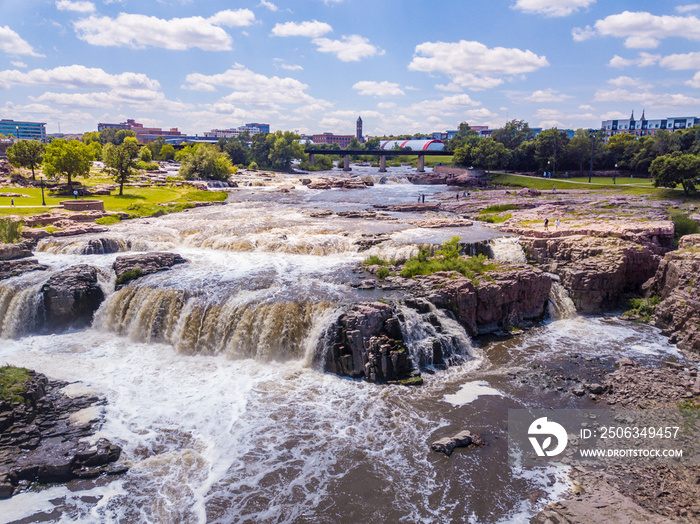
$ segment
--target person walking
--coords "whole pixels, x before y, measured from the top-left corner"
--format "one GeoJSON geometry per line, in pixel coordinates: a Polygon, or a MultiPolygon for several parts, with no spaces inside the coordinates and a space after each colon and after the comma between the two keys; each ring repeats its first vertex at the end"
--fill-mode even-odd
{"type": "Polygon", "coordinates": [[[11,206],[13,207],[15,206],[14,199],[11,199],[11,206]]]}
{"type": "Polygon", "coordinates": [[[423,193],[422,198],[422,203],[426,202],[425,201],[425,196],[423,193]]]}
{"type": "Polygon", "coordinates": [[[548,231],[548,226],[549,222],[548,218],[545,218],[544,223],[544,230],[547,231],[548,231]]]}
{"type": "Polygon", "coordinates": [[[557,218],[555,222],[555,228],[557,231],[560,224],[560,220],[557,218]]]}

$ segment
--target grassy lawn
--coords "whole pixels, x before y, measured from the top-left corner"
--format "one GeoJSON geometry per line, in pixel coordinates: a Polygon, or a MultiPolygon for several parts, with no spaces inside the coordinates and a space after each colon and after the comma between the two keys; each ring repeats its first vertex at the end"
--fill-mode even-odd
{"type": "MultiPolygon", "coordinates": [[[[105,211],[118,211],[129,212],[129,208],[137,204],[145,205],[149,207],[167,203],[185,203],[195,201],[222,201],[227,198],[227,194],[223,192],[197,191],[189,187],[176,187],[172,186],[158,187],[142,187],[136,188],[126,186],[122,197],[118,195],[118,189],[112,192],[110,196],[96,196],[90,198],[104,201],[105,211]]],[[[50,211],[52,205],[58,205],[61,201],[71,199],[67,197],[52,197],[45,188],[45,200],[48,207],[41,207],[41,188],[13,188],[0,188],[0,192],[26,194],[28,198],[14,198],[15,207],[10,207],[10,198],[0,198],[0,216],[17,215],[28,216],[43,213],[50,211]]]]}

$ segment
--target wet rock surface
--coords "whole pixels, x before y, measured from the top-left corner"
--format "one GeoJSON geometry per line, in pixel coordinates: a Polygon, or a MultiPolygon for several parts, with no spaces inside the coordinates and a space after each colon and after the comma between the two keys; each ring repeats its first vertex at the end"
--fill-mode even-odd
{"type": "Polygon", "coordinates": [[[486,444],[485,440],[476,434],[472,434],[469,430],[465,430],[451,437],[445,437],[435,441],[431,445],[431,451],[438,452],[450,456],[455,448],[475,448],[485,446],[486,444]]]}
{"type": "Polygon", "coordinates": [[[68,482],[73,479],[93,478],[105,474],[118,474],[126,471],[126,466],[113,464],[121,456],[121,448],[105,439],[90,442],[88,438],[95,433],[102,419],[99,407],[106,402],[95,395],[76,396],[72,398],[62,392],[67,382],[49,380],[43,375],[30,371],[31,377],[27,383],[23,402],[0,401],[0,498],[8,498],[35,482],[44,483],[68,482]]]}
{"type": "Polygon", "coordinates": [[[175,265],[184,263],[187,261],[178,254],[166,252],[152,252],[144,254],[130,255],[117,257],[113,265],[113,268],[117,276],[117,287],[137,278],[150,274],[169,269],[175,265]]]}
{"type": "Polygon", "coordinates": [[[52,275],[46,283],[41,288],[43,299],[46,327],[50,331],[61,331],[71,327],[84,327],[91,323],[93,316],[105,297],[104,293],[98,282],[96,268],[86,265],[76,265],[52,275]]]}
{"type": "Polygon", "coordinates": [[[25,241],[21,243],[0,243],[0,261],[4,261],[20,259],[30,257],[32,256],[32,252],[31,245],[25,241]]]}
{"type": "Polygon", "coordinates": [[[647,296],[658,296],[662,301],[656,306],[651,322],[661,329],[664,334],[670,337],[670,341],[677,344],[680,348],[700,354],[700,278],[700,235],[687,235],[680,239],[678,250],[666,254],[653,278],[644,285],[647,296]]]}
{"type": "Polygon", "coordinates": [[[48,267],[39,263],[36,258],[21,258],[23,259],[9,260],[0,260],[0,281],[11,277],[18,276],[29,271],[46,270],[48,267]]]}

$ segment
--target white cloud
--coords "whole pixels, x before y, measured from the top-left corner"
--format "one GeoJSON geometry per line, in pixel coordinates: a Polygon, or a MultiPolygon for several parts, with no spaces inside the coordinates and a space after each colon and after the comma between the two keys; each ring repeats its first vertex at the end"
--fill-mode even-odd
{"type": "Polygon", "coordinates": [[[0,106],[0,113],[6,118],[17,120],[23,120],[47,122],[51,123],[60,121],[63,129],[70,129],[78,131],[95,127],[95,118],[90,113],[77,111],[67,111],[63,109],[59,109],[45,104],[32,103],[23,105],[18,105],[8,101],[4,106],[0,106]]]}
{"type": "Polygon", "coordinates": [[[551,88],[549,88],[545,90],[537,90],[527,97],[525,97],[525,100],[536,102],[560,102],[573,97],[561,93],[551,88]]]}
{"type": "MultiPolygon", "coordinates": [[[[426,42],[416,46],[413,59],[408,66],[409,70],[444,74],[450,77],[454,85],[475,89],[485,89],[501,84],[503,80],[495,77],[516,75],[535,71],[550,64],[544,56],[539,56],[529,50],[525,51],[519,49],[498,47],[494,48],[489,48],[479,42],[463,40],[455,43],[437,42],[426,42]]],[[[453,86],[443,86],[444,89],[449,89],[453,86]]]]}
{"type": "Polygon", "coordinates": [[[204,75],[197,73],[186,75],[186,83],[181,87],[185,89],[213,91],[216,86],[232,89],[232,93],[222,98],[223,103],[242,104],[263,108],[278,110],[284,105],[308,104],[312,103],[328,105],[325,101],[315,99],[306,92],[309,86],[293,78],[268,77],[264,75],[255,73],[240,64],[234,64],[232,68],[220,74],[210,75],[204,75]]]}
{"type": "Polygon", "coordinates": [[[594,111],[595,109],[594,107],[590,105],[585,104],[583,105],[578,106],[578,110],[579,109],[586,111],[594,111]]]}
{"type": "Polygon", "coordinates": [[[158,90],[160,86],[159,82],[151,79],[146,74],[128,72],[112,75],[99,68],[90,68],[80,65],[63,66],[48,70],[36,69],[26,72],[15,70],[8,70],[0,71],[0,88],[6,89],[16,85],[56,86],[69,89],[84,88],[92,89],[97,88],[114,88],[158,90]]]}
{"type": "Polygon", "coordinates": [[[75,108],[118,108],[125,106],[146,111],[170,111],[179,112],[192,110],[194,106],[175,101],[167,100],[163,93],[156,91],[144,89],[115,89],[108,92],[78,93],[61,93],[47,92],[37,97],[29,97],[33,101],[75,108]]]}
{"type": "Polygon", "coordinates": [[[274,4],[270,2],[265,0],[261,0],[259,6],[264,7],[273,12],[277,12],[279,8],[274,4]]]}
{"type": "Polygon", "coordinates": [[[656,108],[675,108],[687,106],[696,106],[700,104],[700,98],[694,98],[683,94],[659,93],[653,93],[647,90],[643,91],[631,91],[627,89],[617,89],[611,90],[601,89],[595,92],[595,100],[601,102],[632,102],[639,103],[647,108],[651,107],[656,108]]]}
{"type": "Polygon", "coordinates": [[[11,61],[11,64],[19,68],[24,68],[28,67],[26,63],[19,61],[11,61]]]}
{"type": "Polygon", "coordinates": [[[691,52],[693,53],[679,54],[675,54],[667,56],[661,59],[659,63],[660,66],[673,70],[700,69],[700,52],[691,52]]]}
{"type": "Polygon", "coordinates": [[[377,108],[382,109],[391,109],[395,107],[396,107],[397,104],[394,102],[381,102],[377,104],[377,108]]]}
{"type": "Polygon", "coordinates": [[[621,68],[632,66],[643,67],[649,67],[654,65],[661,59],[661,55],[656,55],[644,52],[640,52],[638,59],[626,59],[616,55],[612,58],[608,64],[610,67],[621,68]]]}
{"type": "Polygon", "coordinates": [[[626,11],[622,13],[609,16],[595,23],[596,34],[603,36],[613,36],[626,39],[624,45],[629,48],[644,48],[649,49],[657,47],[662,39],[673,37],[678,37],[696,41],[700,40],[700,19],[694,16],[678,16],[664,15],[660,16],[645,12],[635,12],[626,11]]]}
{"type": "Polygon", "coordinates": [[[342,40],[333,40],[326,38],[316,38],[311,41],[317,46],[319,52],[335,54],[342,62],[359,61],[363,58],[378,55],[383,55],[385,51],[371,44],[368,39],[359,35],[349,35],[347,36],[341,36],[342,40]]]}
{"type": "Polygon", "coordinates": [[[686,82],[686,85],[688,85],[695,88],[700,88],[700,72],[697,72],[692,79],[686,82]]]}
{"type": "Polygon", "coordinates": [[[280,64],[280,68],[286,70],[291,71],[304,70],[303,66],[299,65],[280,64]]]}
{"type": "Polygon", "coordinates": [[[391,97],[405,94],[403,90],[400,89],[399,84],[386,81],[379,82],[375,81],[359,81],[352,86],[361,95],[379,97],[391,97]]]}
{"type": "Polygon", "coordinates": [[[608,83],[621,88],[633,86],[636,89],[649,89],[653,87],[650,83],[645,83],[642,79],[638,78],[633,78],[625,76],[621,76],[616,78],[608,80],[608,83]]]}
{"type": "Polygon", "coordinates": [[[421,114],[440,114],[453,112],[481,106],[480,102],[475,101],[465,94],[458,94],[435,100],[425,100],[411,105],[409,109],[413,112],[421,114]]]}
{"type": "Polygon", "coordinates": [[[7,26],[0,26],[0,50],[11,55],[22,55],[38,57],[42,57],[43,55],[36,53],[30,44],[24,40],[14,31],[7,26]]]}
{"type": "Polygon", "coordinates": [[[249,26],[255,21],[254,13],[247,9],[240,9],[236,11],[227,10],[219,12],[209,18],[196,17],[178,18],[167,20],[145,15],[120,13],[116,18],[93,16],[75,22],[74,27],[78,38],[96,46],[127,46],[139,49],[149,46],[175,50],[184,50],[195,47],[209,51],[231,50],[231,37],[219,26],[249,26]]]}
{"type": "Polygon", "coordinates": [[[568,113],[553,109],[540,109],[535,114],[535,118],[540,119],[538,125],[539,127],[548,128],[556,127],[560,129],[565,128],[571,128],[576,127],[575,122],[586,121],[597,121],[598,119],[593,113],[580,113],[582,114],[568,113]]]}
{"type": "Polygon", "coordinates": [[[312,38],[318,38],[334,30],[329,24],[315,20],[296,23],[298,22],[289,22],[281,24],[276,24],[273,28],[271,32],[272,35],[281,37],[298,36],[302,36],[312,38]]]}
{"type": "Polygon", "coordinates": [[[555,17],[567,16],[581,9],[585,9],[597,0],[517,0],[513,7],[527,13],[532,13],[555,17]]]}
{"type": "Polygon", "coordinates": [[[689,12],[700,10],[700,4],[690,4],[688,5],[680,6],[676,6],[675,11],[682,14],[689,12]]]}
{"type": "Polygon", "coordinates": [[[72,11],[76,12],[85,13],[94,12],[96,9],[94,3],[87,1],[57,0],[55,4],[57,9],[63,11],[72,11]]]}
{"type": "Polygon", "coordinates": [[[584,28],[580,28],[576,27],[572,30],[572,35],[575,42],[581,42],[589,39],[596,35],[596,31],[592,28],[589,25],[584,28]]]}

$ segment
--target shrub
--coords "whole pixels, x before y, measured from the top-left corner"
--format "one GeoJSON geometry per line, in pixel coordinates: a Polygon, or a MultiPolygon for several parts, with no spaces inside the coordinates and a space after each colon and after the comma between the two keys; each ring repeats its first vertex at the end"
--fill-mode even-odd
{"type": "Polygon", "coordinates": [[[513,204],[501,204],[497,205],[493,205],[479,211],[480,214],[486,214],[499,213],[505,211],[520,209],[520,206],[513,204]]]}
{"type": "Polygon", "coordinates": [[[508,214],[501,216],[503,215],[491,215],[480,218],[481,221],[488,223],[500,223],[504,222],[512,217],[512,214],[508,213],[508,214]]]}
{"type": "Polygon", "coordinates": [[[138,161],[136,164],[137,169],[148,171],[151,171],[159,169],[159,167],[158,163],[154,162],[150,162],[138,161]]]}
{"type": "Polygon", "coordinates": [[[381,267],[377,272],[377,277],[383,280],[384,279],[390,274],[390,270],[386,267],[381,267]]]}
{"type": "Polygon", "coordinates": [[[371,255],[366,259],[362,263],[367,266],[373,265],[386,266],[389,264],[386,260],[382,259],[375,255],[371,255]]]}
{"type": "Polygon", "coordinates": [[[671,219],[674,223],[675,229],[674,237],[677,243],[680,238],[685,235],[698,233],[700,227],[697,222],[682,212],[671,212],[671,219]]]}
{"type": "Polygon", "coordinates": [[[452,239],[444,243],[433,257],[428,249],[422,248],[417,255],[406,262],[400,274],[405,278],[411,278],[417,275],[429,275],[441,271],[455,271],[468,278],[474,279],[477,275],[496,268],[496,264],[487,264],[488,258],[482,254],[475,257],[462,257],[459,253],[459,237],[453,237],[452,239]]]}
{"type": "Polygon", "coordinates": [[[636,317],[641,321],[649,323],[656,307],[660,302],[660,296],[653,296],[647,299],[645,298],[633,298],[628,301],[628,310],[623,314],[636,317]]]}
{"type": "Polygon", "coordinates": [[[15,402],[24,402],[25,398],[21,396],[26,390],[26,382],[31,378],[27,369],[7,365],[0,367],[0,400],[15,402]]]}
{"type": "Polygon", "coordinates": [[[125,272],[120,275],[116,280],[116,285],[118,286],[122,285],[143,275],[143,271],[139,266],[133,269],[125,272]]]}
{"type": "Polygon", "coordinates": [[[111,216],[106,216],[95,220],[95,223],[101,225],[109,225],[117,223],[121,221],[121,220],[120,216],[116,215],[109,215],[111,216]]]}
{"type": "Polygon", "coordinates": [[[248,167],[249,170],[258,170],[259,168],[257,163],[255,162],[251,162],[248,167]]]}
{"type": "Polygon", "coordinates": [[[21,237],[21,230],[24,223],[21,220],[15,221],[8,217],[0,219],[0,241],[7,243],[14,243],[19,241],[21,237]]]}

